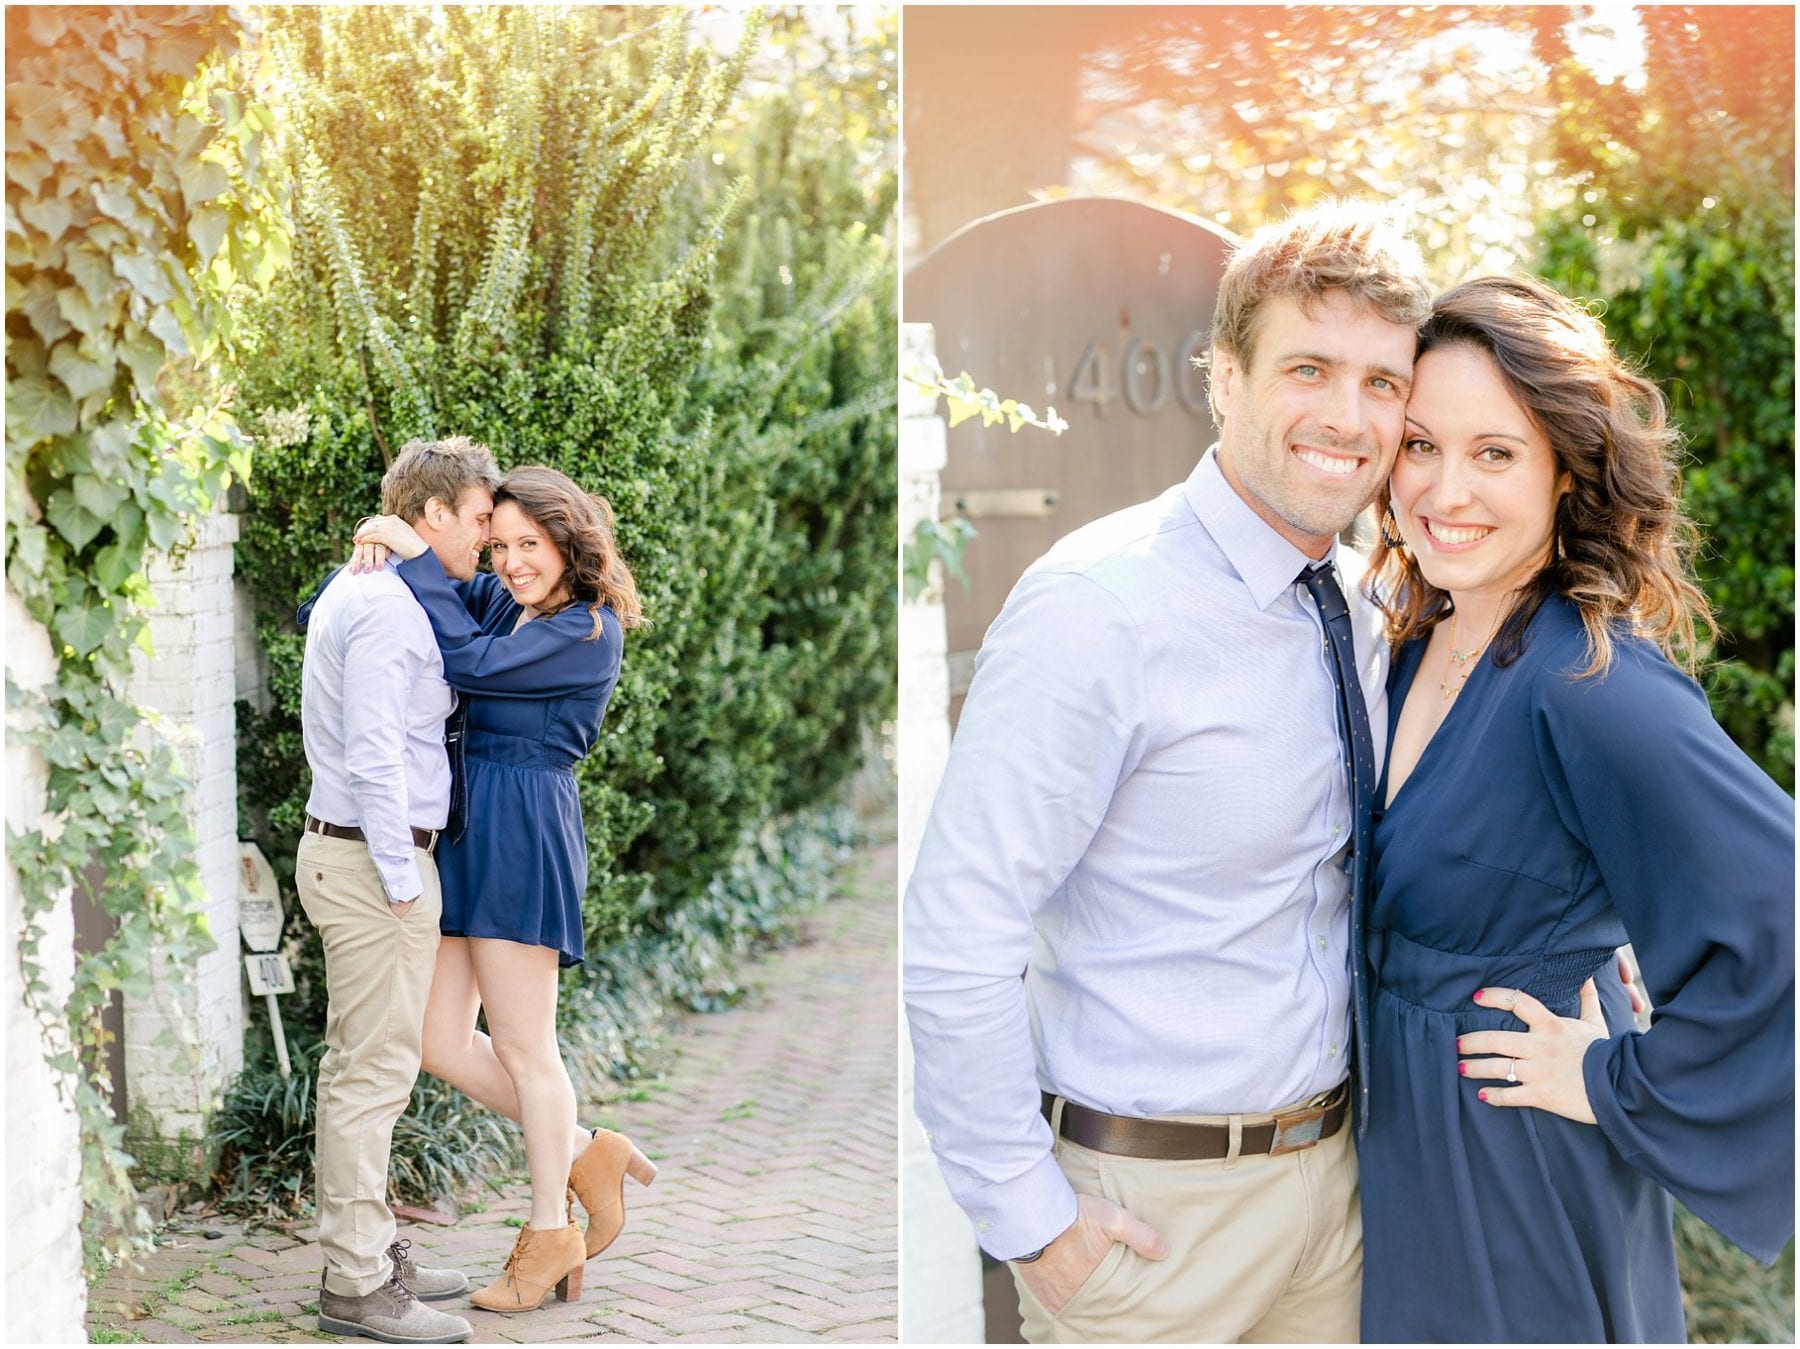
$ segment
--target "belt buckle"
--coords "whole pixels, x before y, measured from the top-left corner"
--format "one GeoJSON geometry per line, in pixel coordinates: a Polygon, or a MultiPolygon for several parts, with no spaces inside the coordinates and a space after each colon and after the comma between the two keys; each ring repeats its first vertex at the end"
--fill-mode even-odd
{"type": "Polygon", "coordinates": [[[1286,1113],[1273,1119],[1274,1131],[1268,1152],[1269,1156],[1279,1156],[1311,1148],[1321,1141],[1324,1119],[1329,1106],[1321,1105],[1286,1113]]]}

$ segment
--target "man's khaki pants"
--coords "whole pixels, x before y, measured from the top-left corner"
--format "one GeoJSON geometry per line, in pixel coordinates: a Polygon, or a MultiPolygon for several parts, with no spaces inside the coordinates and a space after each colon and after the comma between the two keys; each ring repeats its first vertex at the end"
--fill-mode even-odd
{"type": "Polygon", "coordinates": [[[297,848],[296,882],[302,906],[323,940],[328,991],[326,1051],[318,1072],[316,1148],[318,1228],[326,1263],[325,1287],[336,1295],[363,1296],[385,1284],[393,1271],[387,1250],[395,1238],[395,1221],[386,1199],[392,1129],[407,1105],[420,1068],[423,1025],[438,943],[442,903],[435,861],[421,849],[416,854],[424,892],[402,918],[393,912],[365,843],[308,833],[297,848]]]}
{"type": "MultiPolygon", "coordinates": [[[[1077,1193],[1105,1197],[1148,1223],[1169,1241],[1170,1255],[1162,1263],[1146,1259],[1118,1242],[1057,1315],[1049,1315],[1012,1268],[1019,1291],[1025,1338],[1031,1343],[1203,1343],[1270,1342],[1355,1343],[1359,1333],[1362,1251],[1357,1166],[1349,1119],[1334,1136],[1300,1152],[1193,1161],[1146,1160],[1099,1153],[1058,1137],[1055,1157],[1077,1193]]],[[[1181,1118],[1229,1126],[1262,1123],[1269,1115],[1181,1118]]]]}

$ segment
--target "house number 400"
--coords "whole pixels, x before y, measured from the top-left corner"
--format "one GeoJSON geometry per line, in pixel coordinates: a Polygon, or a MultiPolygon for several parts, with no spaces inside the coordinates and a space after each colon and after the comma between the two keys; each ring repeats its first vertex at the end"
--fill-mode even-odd
{"type": "Polygon", "coordinates": [[[1075,374],[1069,378],[1069,401],[1079,403],[1093,403],[1094,416],[1104,416],[1111,403],[1121,402],[1139,416],[1155,416],[1169,405],[1170,393],[1192,416],[1211,416],[1206,405],[1206,373],[1193,365],[1193,358],[1206,349],[1206,333],[1192,333],[1172,359],[1148,337],[1129,337],[1116,358],[1111,343],[1093,337],[1075,366],[1075,374]]]}
{"type": "Polygon", "coordinates": [[[1090,340],[1076,365],[1069,386],[1069,400],[1091,404],[1096,416],[1104,416],[1109,405],[1122,400],[1128,411],[1149,417],[1165,410],[1172,397],[1191,415],[1208,417],[1205,374],[1193,364],[1193,358],[1206,350],[1206,334],[1197,331],[1182,345],[1173,360],[1151,338],[1127,338],[1116,358],[1112,345],[1098,338],[1090,340]]]}

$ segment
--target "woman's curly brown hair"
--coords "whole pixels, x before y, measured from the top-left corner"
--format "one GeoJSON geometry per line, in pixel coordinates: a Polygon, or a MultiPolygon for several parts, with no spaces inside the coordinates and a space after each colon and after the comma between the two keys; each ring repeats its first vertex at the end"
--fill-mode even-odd
{"type": "Polygon", "coordinates": [[[566,568],[562,581],[570,596],[561,608],[577,602],[589,604],[594,616],[593,640],[602,632],[600,607],[610,607],[624,629],[636,628],[645,622],[635,579],[621,556],[615,539],[613,510],[604,498],[586,492],[560,471],[546,466],[520,466],[509,471],[493,495],[496,507],[510,500],[546,535],[560,553],[566,568]]]}
{"type": "MultiPolygon", "coordinates": [[[[1519,592],[1491,648],[1496,665],[1509,664],[1522,649],[1526,627],[1546,598],[1559,593],[1576,603],[1588,635],[1590,660],[1581,677],[1603,673],[1611,664],[1615,623],[1653,640],[1674,663],[1694,674],[1703,651],[1696,629],[1717,633],[1709,604],[1692,578],[1691,559],[1699,534],[1680,506],[1679,433],[1668,425],[1665,400],[1654,384],[1631,369],[1613,350],[1599,321],[1581,306],[1536,280],[1488,276],[1459,285],[1438,298],[1420,334],[1419,353],[1457,344],[1475,347],[1491,356],[1510,392],[1545,437],[1571,488],[1556,503],[1551,560],[1519,592]]],[[[1367,591],[1386,609],[1388,637],[1397,644],[1425,634],[1452,611],[1450,596],[1427,582],[1409,549],[1391,534],[1391,499],[1385,484],[1375,503],[1384,526],[1371,559],[1367,591]]]]}

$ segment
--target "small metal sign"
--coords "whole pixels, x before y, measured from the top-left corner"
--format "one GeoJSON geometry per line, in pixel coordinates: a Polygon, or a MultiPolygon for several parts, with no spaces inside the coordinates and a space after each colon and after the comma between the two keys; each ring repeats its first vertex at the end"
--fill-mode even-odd
{"type": "Polygon", "coordinates": [[[240,841],[239,894],[239,929],[244,943],[250,950],[258,952],[272,951],[279,943],[284,920],[284,911],[272,868],[255,843],[240,841]]]}
{"type": "Polygon", "coordinates": [[[295,987],[291,970],[285,955],[278,953],[247,953],[244,960],[252,994],[259,996],[292,993],[295,987]]]}
{"type": "Polygon", "coordinates": [[[239,931],[251,953],[244,958],[251,994],[265,997],[281,1074],[285,1080],[292,1073],[277,995],[295,991],[293,976],[285,955],[277,953],[284,921],[284,911],[272,867],[255,843],[240,841],[239,931]]]}

